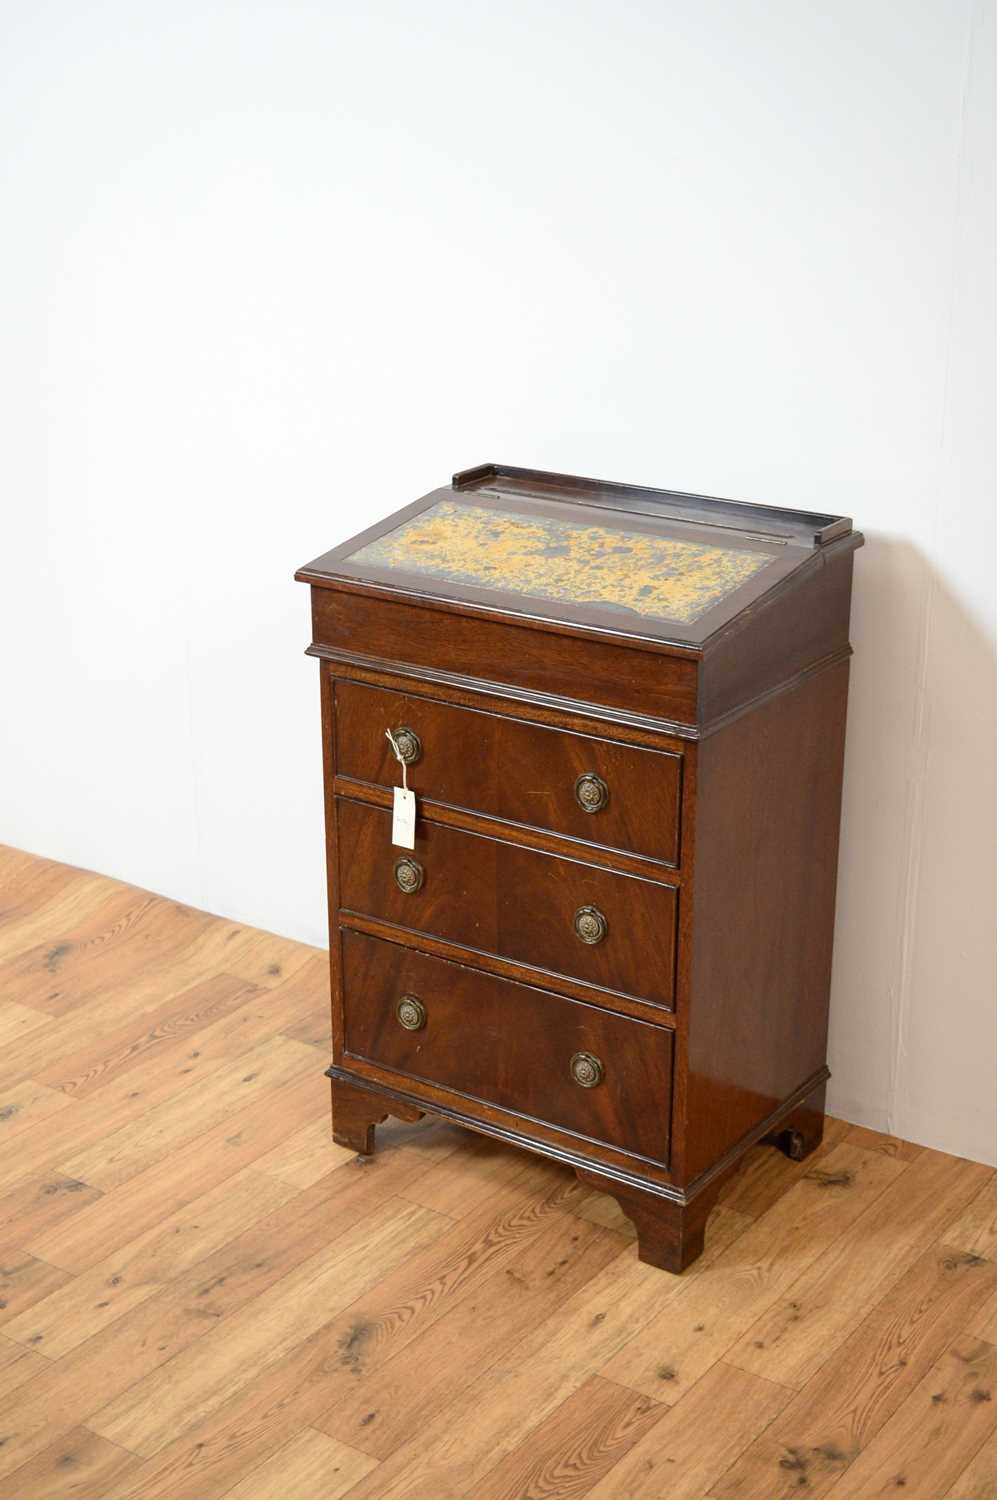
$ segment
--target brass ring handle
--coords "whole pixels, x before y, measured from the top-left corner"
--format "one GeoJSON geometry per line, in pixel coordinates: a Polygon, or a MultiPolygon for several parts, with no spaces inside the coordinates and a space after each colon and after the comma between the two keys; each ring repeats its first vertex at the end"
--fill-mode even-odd
{"type": "Polygon", "coordinates": [[[578,1052],[571,1057],[569,1065],[570,1073],[574,1082],[584,1088],[594,1088],[601,1082],[604,1076],[604,1068],[600,1059],[591,1053],[585,1052],[578,1052]]]}
{"type": "Polygon", "coordinates": [[[608,923],[604,914],[595,906],[587,905],[578,908],[574,914],[573,925],[576,936],[584,943],[594,945],[604,940],[608,932],[608,923]]]}
{"type": "Polygon", "coordinates": [[[397,885],[404,894],[412,894],[418,891],[423,885],[425,872],[421,864],[411,857],[405,856],[395,861],[394,868],[394,877],[397,885]]]}
{"type": "Polygon", "coordinates": [[[422,743],[415,731],[405,725],[394,728],[391,732],[401,758],[406,765],[413,765],[422,757],[422,743]]]}
{"type": "Polygon", "coordinates": [[[404,994],[396,1006],[396,1016],[402,1027],[410,1031],[418,1031],[425,1027],[427,1019],[426,1009],[418,998],[410,994],[404,994]]]}
{"type": "Polygon", "coordinates": [[[609,798],[609,790],[605,781],[594,773],[584,773],[577,778],[574,789],[575,797],[582,810],[588,813],[597,813],[605,807],[609,798]]]}

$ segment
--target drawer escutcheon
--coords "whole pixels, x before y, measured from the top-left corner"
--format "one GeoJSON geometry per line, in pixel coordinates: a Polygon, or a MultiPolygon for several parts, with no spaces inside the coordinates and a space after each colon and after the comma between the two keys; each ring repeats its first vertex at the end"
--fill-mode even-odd
{"type": "Polygon", "coordinates": [[[403,893],[412,894],[420,890],[424,882],[425,874],[423,867],[417,860],[409,857],[402,857],[394,863],[394,876],[396,884],[403,893]]]}
{"type": "Polygon", "coordinates": [[[393,742],[402,761],[407,765],[412,765],[419,761],[422,755],[422,743],[416,732],[407,726],[397,726],[391,732],[393,742]]]}
{"type": "Polygon", "coordinates": [[[584,812],[593,814],[599,812],[607,805],[609,798],[609,789],[605,781],[595,773],[584,773],[577,778],[574,789],[576,800],[584,812]]]}
{"type": "Polygon", "coordinates": [[[604,940],[608,932],[608,923],[606,917],[599,908],[591,905],[585,905],[576,910],[573,921],[574,930],[578,938],[584,943],[594,945],[604,940]]]}
{"type": "Polygon", "coordinates": [[[575,1083],[584,1088],[594,1088],[601,1082],[604,1076],[604,1068],[600,1059],[593,1054],[586,1052],[577,1052],[571,1057],[569,1066],[572,1079],[575,1083]]]}
{"type": "Polygon", "coordinates": [[[416,996],[409,994],[404,994],[398,1003],[396,1009],[396,1016],[402,1027],[410,1031],[418,1031],[425,1027],[427,1019],[427,1013],[423,1004],[416,996]]]}

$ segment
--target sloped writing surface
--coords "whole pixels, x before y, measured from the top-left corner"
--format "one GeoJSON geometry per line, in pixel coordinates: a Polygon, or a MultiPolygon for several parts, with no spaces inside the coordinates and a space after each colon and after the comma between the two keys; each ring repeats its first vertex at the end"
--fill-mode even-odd
{"type": "Polygon", "coordinates": [[[409,574],[579,604],[609,605],[645,617],[689,623],[726,598],[774,560],[771,552],[688,540],[540,515],[525,515],[445,499],[351,555],[354,563],[397,569],[409,574]]]}

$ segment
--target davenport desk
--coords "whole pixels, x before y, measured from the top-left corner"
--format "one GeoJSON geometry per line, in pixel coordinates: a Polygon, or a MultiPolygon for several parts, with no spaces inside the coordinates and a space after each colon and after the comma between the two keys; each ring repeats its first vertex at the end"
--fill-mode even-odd
{"type": "Polygon", "coordinates": [[[763,1137],[801,1159],[820,1142],[849,658],[849,612],[854,551],[863,539],[844,518],[489,465],[468,471],[299,571],[312,590],[313,645],[321,672],[332,984],[332,1110],[335,1141],[369,1154],[377,1121],[432,1113],[568,1164],[585,1183],[612,1194],[636,1226],[641,1259],[678,1272],[701,1252],[705,1221],[724,1179],[763,1137]],[[403,767],[418,808],[411,849],[393,843],[393,804],[403,767]]]}

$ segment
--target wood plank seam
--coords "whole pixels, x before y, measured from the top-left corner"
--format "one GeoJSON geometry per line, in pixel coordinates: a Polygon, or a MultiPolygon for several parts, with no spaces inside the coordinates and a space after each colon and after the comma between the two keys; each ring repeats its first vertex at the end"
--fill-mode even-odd
{"type": "MultiPolygon", "coordinates": [[[[322,1024],[312,987],[325,981],[312,951],[272,939],[291,973],[259,995],[275,1026],[247,1052],[240,1052],[242,1026],[221,1018],[217,1056],[187,1091],[148,1064],[147,1096],[129,1102],[130,1083],[111,1081],[31,1121],[25,1111],[0,1180],[0,1354],[0,1500],[38,1493],[116,1500],[265,1500],[296,1484],[349,1500],[445,1500],[541,1493],[553,1481],[600,1500],[673,1494],[680,1500],[790,1500],[806,1477],[808,1494],[864,1500],[869,1487],[901,1478],[916,1500],[981,1500],[997,1470],[997,1172],[829,1120],[826,1146],[802,1167],[755,1147],[713,1214],[703,1257],[680,1279],[636,1261],[632,1227],[613,1200],[578,1189],[563,1168],[436,1122],[382,1124],[383,1152],[366,1163],[329,1141],[320,1055],[294,1030],[322,1024]],[[137,1303],[102,1327],[121,1288],[104,1285],[135,1265],[137,1303]],[[239,1098],[246,1055],[282,1061],[273,1075],[239,1098]],[[31,1334],[66,1308],[53,1353],[31,1334]],[[92,1158],[97,1186],[64,1170],[92,1158]],[[840,1399],[856,1412],[852,1434],[840,1429],[840,1399]],[[370,1357],[353,1338],[359,1324],[372,1329],[370,1357]],[[951,1408],[935,1441],[927,1415],[951,1408]],[[534,1226],[530,1203],[550,1201],[534,1226]],[[818,1359],[807,1340],[827,1337],[818,1359]]],[[[119,916],[137,908],[168,942],[171,902],[0,849],[0,891],[25,891],[19,920],[0,927],[0,975],[68,930],[99,934],[117,921],[116,943],[81,942],[75,973],[96,1017],[114,979],[110,960],[131,972],[144,928],[119,916]]],[[[54,1087],[30,1038],[53,1026],[72,1038],[57,1066],[70,1079],[104,1039],[71,1009],[36,1020],[19,1000],[0,1003],[0,1042],[39,1060],[0,1097],[47,1102],[54,1087]]],[[[200,941],[165,958],[157,981],[164,1015],[185,988],[216,977],[230,924],[203,916],[200,941]]],[[[269,938],[239,929],[240,968],[266,971],[269,938]]],[[[136,1024],[122,990],[112,1026],[136,1024]]]]}

